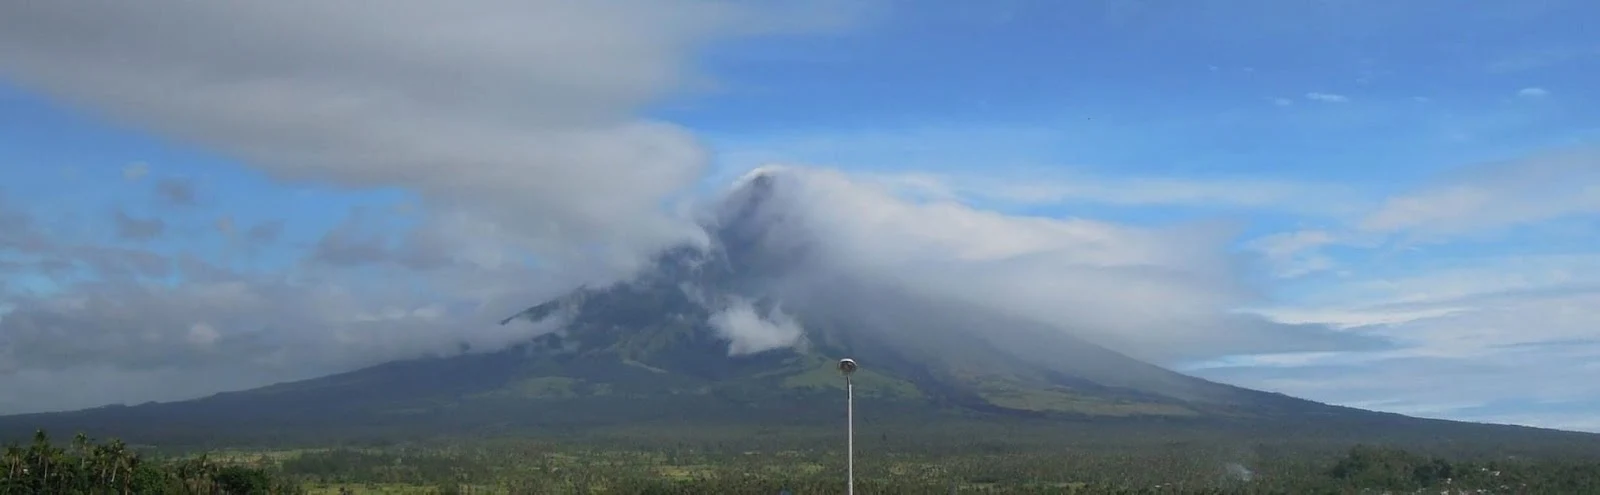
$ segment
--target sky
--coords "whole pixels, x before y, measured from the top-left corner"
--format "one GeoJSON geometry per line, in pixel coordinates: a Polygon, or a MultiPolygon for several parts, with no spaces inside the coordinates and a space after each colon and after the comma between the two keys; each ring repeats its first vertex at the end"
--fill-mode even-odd
{"type": "Polygon", "coordinates": [[[1600,334],[1600,96],[1600,43],[1583,33],[1600,6],[1580,0],[1489,1],[1467,10],[1447,0],[921,1],[494,0],[212,3],[171,0],[0,4],[0,414],[179,399],[316,376],[459,346],[490,350],[542,330],[497,321],[542,298],[631,274],[649,252],[705,237],[691,219],[739,177],[762,166],[798,177],[793,207],[812,217],[846,266],[1071,328],[1106,346],[1204,378],[1339,404],[1422,416],[1599,431],[1600,334]]]}

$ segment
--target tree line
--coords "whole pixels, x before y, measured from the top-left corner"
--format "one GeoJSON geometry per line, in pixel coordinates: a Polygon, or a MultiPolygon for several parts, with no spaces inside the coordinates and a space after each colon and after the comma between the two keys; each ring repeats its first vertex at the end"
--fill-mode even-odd
{"type": "MultiPolygon", "coordinates": [[[[242,461],[198,455],[160,457],[114,439],[98,443],[79,433],[68,442],[54,442],[40,430],[29,444],[8,446],[0,460],[0,495],[48,493],[73,494],[299,494],[311,489],[362,493],[379,486],[408,486],[430,493],[613,493],[624,494],[757,493],[764,494],[841,493],[842,460],[837,449],[813,449],[771,436],[755,445],[720,446],[720,441],[633,447],[587,443],[548,442],[525,438],[306,450],[242,461]]],[[[1358,445],[1335,451],[1284,450],[1260,445],[1248,448],[1205,442],[1181,442],[1158,445],[1108,445],[1063,444],[1047,449],[974,445],[965,450],[882,449],[857,459],[857,492],[863,494],[1013,493],[1441,493],[1600,493],[1600,463],[1595,458],[1570,456],[1531,458],[1503,454],[1465,458],[1386,446],[1358,445]]]]}
{"type": "Polygon", "coordinates": [[[116,439],[96,443],[80,432],[65,447],[54,444],[44,430],[37,430],[30,445],[8,445],[0,459],[0,495],[46,494],[173,494],[241,495],[246,494],[300,494],[305,492],[294,482],[276,477],[263,468],[217,463],[204,456],[198,458],[165,460],[147,458],[116,439]]]}
{"type": "MultiPolygon", "coordinates": [[[[1544,458],[1452,459],[1385,446],[1357,445],[1332,456],[1286,452],[1245,465],[1194,450],[1179,453],[1080,451],[986,453],[926,456],[910,453],[878,456],[857,464],[857,492],[863,494],[1015,493],[1125,494],[1218,493],[1295,493],[1318,494],[1367,493],[1600,493],[1600,462],[1577,458],[1544,458]]],[[[582,446],[545,444],[505,450],[457,446],[432,450],[413,447],[389,451],[344,449],[306,452],[282,463],[283,473],[311,483],[398,483],[432,487],[438,493],[511,493],[790,494],[842,492],[842,465],[826,452],[739,452],[683,448],[668,451],[610,450],[582,446]]]]}

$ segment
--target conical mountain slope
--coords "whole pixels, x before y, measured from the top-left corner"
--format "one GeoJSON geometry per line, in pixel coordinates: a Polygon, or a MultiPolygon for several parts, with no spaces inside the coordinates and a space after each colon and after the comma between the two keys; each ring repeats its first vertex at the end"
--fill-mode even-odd
{"type": "Polygon", "coordinates": [[[773,200],[784,180],[780,174],[762,173],[746,178],[706,223],[713,242],[707,247],[681,247],[659,255],[653,269],[626,283],[601,290],[584,290],[529,309],[513,318],[562,320],[562,331],[544,337],[545,348],[589,360],[620,360],[671,375],[704,380],[711,391],[758,380],[770,395],[841,385],[830,364],[836,358],[850,355],[864,364],[865,394],[979,410],[1125,416],[1267,415],[1294,412],[1338,413],[1349,410],[1214,383],[1162,369],[1068,335],[1055,328],[982,308],[911,292],[844,272],[821,269],[811,261],[819,240],[807,234],[802,223],[773,200]]]}
{"type": "Polygon", "coordinates": [[[763,173],[746,179],[705,221],[710,243],[675,247],[658,254],[649,269],[628,280],[603,288],[582,288],[506,318],[541,322],[557,330],[505,349],[394,362],[336,375],[183,402],[103,409],[13,419],[114,428],[159,425],[326,425],[331,417],[346,425],[448,424],[464,428],[491,425],[599,425],[663,419],[718,421],[747,420],[787,423],[837,419],[836,401],[816,399],[844,386],[832,364],[847,355],[861,362],[857,391],[877,414],[972,413],[1086,417],[1253,418],[1375,414],[1214,383],[1166,370],[1076,338],[1048,325],[920,293],[813,263],[820,247],[802,221],[771,200],[783,185],[779,176],[763,173]]]}

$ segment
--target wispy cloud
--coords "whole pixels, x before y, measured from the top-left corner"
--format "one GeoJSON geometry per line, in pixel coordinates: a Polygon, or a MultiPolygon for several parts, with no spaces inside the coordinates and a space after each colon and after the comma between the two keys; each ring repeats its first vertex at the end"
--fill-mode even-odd
{"type": "Polygon", "coordinates": [[[1297,231],[1272,234],[1254,239],[1245,244],[1246,248],[1262,253],[1273,266],[1277,276],[1286,278],[1300,276],[1333,268],[1335,262],[1329,257],[1316,252],[1317,248],[1338,242],[1338,238],[1329,232],[1321,230],[1301,230],[1297,231]]]}
{"type": "Polygon", "coordinates": [[[1555,46],[1537,49],[1519,51],[1493,58],[1487,66],[1487,71],[1495,73],[1510,73],[1534,70],[1592,59],[1600,58],[1600,46],[1569,45],[1571,46],[1555,46]]]}
{"type": "Polygon", "coordinates": [[[1319,92],[1310,92],[1305,95],[1305,98],[1309,100],[1330,103],[1342,103],[1347,102],[1351,99],[1345,95],[1319,92]]]}
{"type": "Polygon", "coordinates": [[[149,166],[141,162],[135,162],[127,165],[122,169],[122,173],[125,180],[132,181],[136,181],[146,176],[149,172],[149,166]]]}
{"type": "Polygon", "coordinates": [[[1391,198],[1360,221],[1357,228],[1371,232],[1399,233],[1419,237],[1451,236],[1499,229],[1574,215],[1600,213],[1600,152],[1584,149],[1543,154],[1523,159],[1493,163],[1475,167],[1421,190],[1391,198]]]}
{"type": "Polygon", "coordinates": [[[1259,178],[1195,178],[1108,176],[1025,169],[1017,172],[994,171],[968,174],[942,173],[870,173],[861,176],[906,193],[934,199],[1009,205],[1094,204],[1131,207],[1157,206],[1221,207],[1280,210],[1316,215],[1333,215],[1355,211],[1362,202],[1356,191],[1341,186],[1259,178]]]}
{"type": "Polygon", "coordinates": [[[1289,301],[1251,311],[1282,323],[1324,325],[1384,336],[1400,346],[1391,350],[1238,356],[1191,365],[1202,376],[1329,401],[1403,413],[1576,428],[1592,424],[1534,412],[1545,402],[1584,401],[1600,395],[1600,387],[1565,379],[1600,356],[1600,344],[1592,331],[1600,320],[1600,248],[1592,241],[1600,232],[1579,228],[1572,243],[1543,246],[1533,227],[1569,220],[1576,222],[1600,214],[1600,155],[1589,149],[1570,149],[1455,169],[1439,179],[1386,199],[1368,212],[1313,228],[1265,235],[1245,245],[1274,263],[1281,276],[1297,276],[1337,267],[1339,275],[1296,286],[1289,301]],[[1521,415],[1482,410],[1499,400],[1523,403],[1521,415]],[[1566,252],[1549,254],[1558,245],[1570,246],[1566,252]],[[1504,235],[1513,230],[1521,235],[1511,240],[1504,235]],[[1465,381],[1473,387],[1451,386],[1465,381]]]}

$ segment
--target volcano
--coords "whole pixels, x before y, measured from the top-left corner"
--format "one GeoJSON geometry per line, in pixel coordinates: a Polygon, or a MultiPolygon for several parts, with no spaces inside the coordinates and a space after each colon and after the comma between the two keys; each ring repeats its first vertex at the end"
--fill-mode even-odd
{"type": "Polygon", "coordinates": [[[407,431],[457,431],[490,428],[568,429],[665,421],[779,426],[837,421],[844,382],[833,365],[848,356],[862,365],[853,378],[861,410],[870,417],[946,419],[980,417],[993,419],[1233,422],[1253,424],[1390,424],[1406,428],[1428,421],[1331,405],[1217,383],[1174,372],[1079,338],[1058,326],[923,293],[821,263],[822,241],[809,233],[805,221],[774,200],[787,193],[784,175],[765,171],[745,178],[702,220],[707,239],[660,251],[643,271],[613,285],[581,288],[507,317],[502,325],[533,324],[551,330],[504,349],[396,361],[336,375],[183,401],[0,418],[0,428],[26,432],[37,426],[150,437],[223,431],[350,431],[365,428],[403,428],[407,431]]]}

